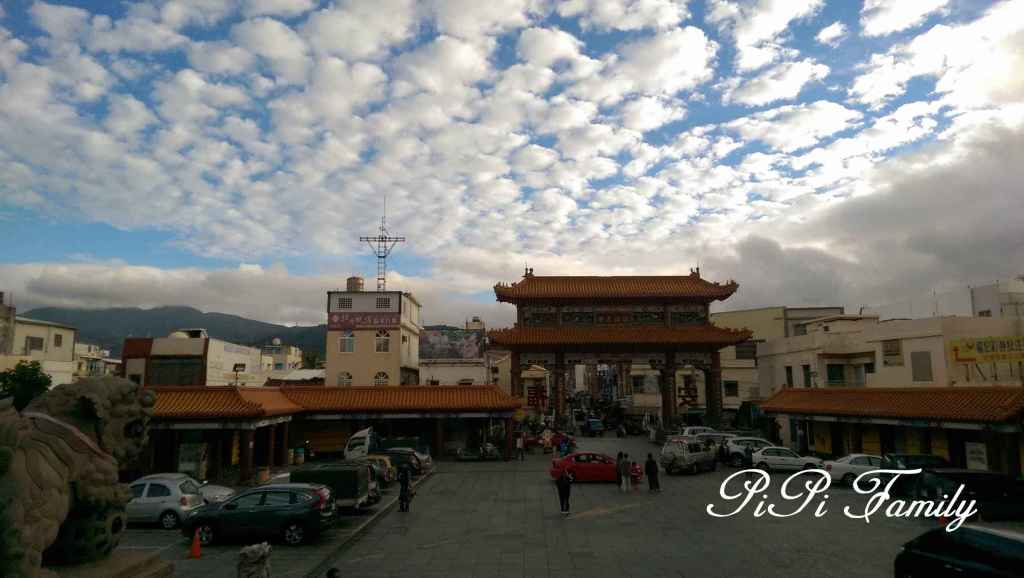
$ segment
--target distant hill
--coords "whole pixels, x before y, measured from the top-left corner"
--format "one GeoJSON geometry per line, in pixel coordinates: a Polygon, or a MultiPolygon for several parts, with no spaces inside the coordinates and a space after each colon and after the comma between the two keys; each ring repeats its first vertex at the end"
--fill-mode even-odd
{"type": "Polygon", "coordinates": [[[307,352],[317,352],[322,360],[325,352],[326,325],[290,327],[248,319],[234,315],[213,312],[207,313],[186,306],[169,306],[149,309],[132,308],[83,309],[48,307],[19,312],[20,316],[66,324],[79,329],[79,341],[97,344],[111,351],[112,356],[119,357],[125,337],[164,337],[176,329],[187,328],[205,328],[211,337],[244,345],[267,345],[274,337],[279,337],[284,344],[296,346],[307,352]]]}

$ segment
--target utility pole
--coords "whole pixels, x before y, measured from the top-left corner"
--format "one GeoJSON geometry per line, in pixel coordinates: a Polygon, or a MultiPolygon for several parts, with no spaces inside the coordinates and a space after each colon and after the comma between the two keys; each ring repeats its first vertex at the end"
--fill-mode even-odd
{"type": "Polygon", "coordinates": [[[367,242],[377,259],[377,291],[382,292],[386,290],[386,259],[394,247],[399,243],[406,241],[405,237],[394,237],[389,235],[386,226],[386,215],[382,215],[379,230],[377,236],[361,236],[359,240],[367,242]]]}

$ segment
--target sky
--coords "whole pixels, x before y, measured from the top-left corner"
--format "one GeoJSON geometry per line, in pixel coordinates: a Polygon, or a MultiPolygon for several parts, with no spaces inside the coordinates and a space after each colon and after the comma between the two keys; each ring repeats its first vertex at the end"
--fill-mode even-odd
{"type": "Polygon", "coordinates": [[[388,288],[412,291],[422,302],[425,323],[457,323],[478,314],[492,327],[510,324],[514,308],[494,302],[493,284],[516,281],[528,264],[539,275],[684,275],[697,266],[708,280],[737,280],[741,289],[718,309],[781,305],[876,305],[1021,275],[1024,263],[1024,1],[924,0],[605,0],[372,0],[154,0],[141,2],[4,0],[0,10],[0,285],[23,311],[38,306],[86,307],[184,305],[282,323],[314,324],[325,320],[325,291],[360,273],[372,287],[376,264],[360,236],[374,234],[385,209],[390,233],[408,238],[389,258],[388,288]]]}

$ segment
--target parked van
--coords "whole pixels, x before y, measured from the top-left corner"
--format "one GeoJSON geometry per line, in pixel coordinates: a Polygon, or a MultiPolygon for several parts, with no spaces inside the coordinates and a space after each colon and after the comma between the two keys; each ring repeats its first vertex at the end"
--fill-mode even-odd
{"type": "Polygon", "coordinates": [[[290,477],[290,483],[307,483],[322,484],[329,487],[335,499],[335,503],[338,508],[349,508],[358,509],[370,504],[370,476],[368,464],[334,463],[316,463],[305,465],[291,472],[290,477]]]}
{"type": "Polygon", "coordinates": [[[344,452],[345,459],[349,460],[366,458],[369,452],[373,434],[372,428],[367,428],[354,433],[348,440],[344,452]]]}
{"type": "Polygon", "coordinates": [[[694,474],[702,470],[713,471],[717,468],[716,454],[714,449],[709,449],[706,445],[691,438],[677,438],[669,438],[662,449],[659,462],[668,474],[683,472],[694,474]]]}

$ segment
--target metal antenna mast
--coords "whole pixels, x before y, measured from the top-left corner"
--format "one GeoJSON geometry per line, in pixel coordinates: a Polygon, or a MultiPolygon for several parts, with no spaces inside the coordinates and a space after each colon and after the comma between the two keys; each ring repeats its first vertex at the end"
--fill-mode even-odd
{"type": "Polygon", "coordinates": [[[382,292],[386,290],[386,259],[392,250],[398,243],[406,241],[405,237],[395,237],[389,236],[386,227],[385,215],[382,215],[378,236],[361,236],[359,241],[366,241],[377,258],[377,291],[382,292]]]}

